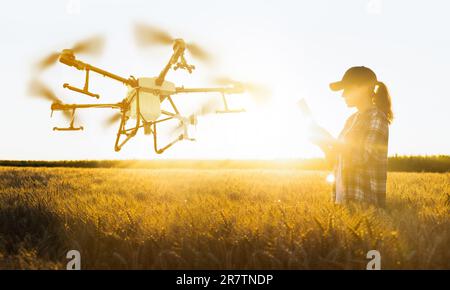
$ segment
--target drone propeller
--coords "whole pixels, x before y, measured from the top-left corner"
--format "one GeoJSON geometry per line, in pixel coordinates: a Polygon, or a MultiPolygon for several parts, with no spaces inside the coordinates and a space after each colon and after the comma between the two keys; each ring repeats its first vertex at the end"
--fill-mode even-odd
{"type": "MultiPolygon", "coordinates": [[[[97,54],[101,52],[104,42],[103,38],[99,36],[96,36],[91,38],[81,41],[72,46],[71,50],[75,53],[93,54],[97,54]]],[[[61,53],[62,52],[53,52],[38,62],[37,67],[38,70],[43,70],[47,68],[57,62],[61,53]]]]}
{"type": "Polygon", "coordinates": [[[135,25],[135,33],[138,45],[145,46],[155,44],[169,45],[173,43],[173,39],[170,34],[155,27],[140,23],[135,25]]]}
{"type": "Polygon", "coordinates": [[[182,130],[184,126],[183,122],[180,119],[177,124],[177,125],[170,127],[168,131],[170,136],[173,137],[178,137],[181,133],[182,135],[182,130]]]}
{"type": "Polygon", "coordinates": [[[238,88],[242,88],[244,90],[249,93],[249,95],[253,98],[255,102],[259,103],[263,103],[267,102],[270,98],[271,94],[270,89],[263,85],[252,83],[245,82],[240,82],[227,77],[219,77],[212,80],[216,85],[229,86],[233,86],[238,88]]]}
{"type": "Polygon", "coordinates": [[[220,101],[216,98],[212,98],[214,99],[210,99],[204,103],[198,108],[194,112],[192,115],[197,116],[203,116],[215,113],[217,109],[220,105],[220,101]]]}
{"type": "Polygon", "coordinates": [[[104,126],[107,127],[111,126],[121,119],[122,115],[121,113],[117,112],[116,113],[112,115],[107,119],[106,120],[105,119],[104,126]]]}
{"type": "MultiPolygon", "coordinates": [[[[29,90],[28,91],[29,95],[39,97],[48,101],[50,101],[53,103],[63,103],[50,88],[40,81],[36,79],[33,79],[30,84],[29,86],[29,90]]],[[[67,118],[70,119],[72,114],[68,111],[63,111],[63,115],[67,118]]]]}
{"type": "MultiPolygon", "coordinates": [[[[135,32],[138,45],[144,47],[157,44],[162,45],[171,45],[176,40],[169,33],[162,30],[156,27],[148,25],[142,24],[137,24],[135,27],[135,32]]],[[[198,45],[194,43],[187,43],[186,46],[191,55],[196,58],[202,61],[208,62],[212,59],[211,55],[204,50],[198,45]]]]}
{"type": "Polygon", "coordinates": [[[33,79],[30,83],[28,92],[31,96],[35,96],[40,97],[49,101],[56,103],[62,103],[62,102],[55,94],[52,90],[43,83],[36,79],[33,79]]]}
{"type": "MultiPolygon", "coordinates": [[[[193,112],[188,118],[189,124],[195,126],[197,123],[197,117],[200,116],[204,116],[215,113],[217,109],[220,105],[220,101],[218,99],[214,98],[215,99],[210,99],[204,103],[193,112]]],[[[180,135],[180,131],[184,128],[185,124],[184,125],[183,121],[179,120],[178,124],[175,126],[171,127],[169,131],[171,136],[178,136],[180,135]]]]}
{"type": "Polygon", "coordinates": [[[194,43],[191,42],[186,44],[188,50],[192,56],[204,62],[211,62],[212,58],[213,57],[198,45],[194,43]]]}

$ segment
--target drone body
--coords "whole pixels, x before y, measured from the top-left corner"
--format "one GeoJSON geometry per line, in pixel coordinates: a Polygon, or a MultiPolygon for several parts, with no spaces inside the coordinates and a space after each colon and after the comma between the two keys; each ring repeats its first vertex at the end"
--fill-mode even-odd
{"type": "Polygon", "coordinates": [[[147,121],[156,121],[161,115],[161,100],[160,96],[166,96],[171,95],[176,93],[176,88],[174,83],[168,81],[164,81],[160,86],[156,84],[157,77],[151,78],[141,78],[137,79],[139,91],[139,98],[140,112],[137,112],[137,99],[132,97],[137,94],[137,88],[128,85],[128,92],[126,98],[126,100],[130,102],[130,109],[127,114],[127,116],[133,119],[136,119],[139,113],[141,114],[143,118],[147,121]]]}
{"type": "MultiPolygon", "coordinates": [[[[89,76],[91,71],[124,84],[128,89],[125,97],[118,103],[65,104],[57,98],[43,86],[39,88],[39,93],[52,100],[51,111],[57,111],[70,112],[70,125],[64,128],[54,127],[54,131],[73,131],[84,130],[81,126],[74,126],[74,117],[77,109],[96,108],[109,108],[121,111],[115,119],[120,120],[120,123],[114,148],[118,152],[130,139],[136,135],[141,127],[146,135],[153,135],[155,153],[160,154],[180,140],[195,140],[188,136],[188,125],[197,125],[197,115],[214,112],[221,113],[234,113],[241,112],[245,110],[229,110],[225,95],[242,93],[246,90],[243,85],[236,83],[223,87],[207,88],[190,88],[178,87],[173,83],[164,79],[171,68],[174,70],[183,69],[191,73],[196,67],[187,63],[184,54],[187,49],[192,49],[191,54],[205,55],[197,46],[185,43],[183,39],[172,39],[173,53],[167,64],[157,77],[125,78],[76,59],[75,52],[86,49],[90,46],[86,43],[79,44],[70,49],[65,49],[57,55],[53,54],[43,61],[45,66],[57,60],[61,63],[85,72],[85,83],[83,88],[78,88],[66,83],[62,87],[93,98],[100,99],[99,95],[89,91],[89,76]],[[173,100],[172,96],[177,94],[194,93],[221,93],[224,109],[212,111],[212,103],[205,103],[198,112],[190,115],[182,115],[173,100]],[[158,147],[158,137],[157,128],[160,123],[172,120],[178,121],[177,129],[181,129],[181,134],[168,144],[162,147],[158,147]],[[173,111],[162,110],[162,104],[165,100],[169,102],[173,111]]],[[[166,45],[170,38],[159,31],[156,34],[153,28],[144,32],[154,38],[163,37],[163,41],[166,45]]]]}

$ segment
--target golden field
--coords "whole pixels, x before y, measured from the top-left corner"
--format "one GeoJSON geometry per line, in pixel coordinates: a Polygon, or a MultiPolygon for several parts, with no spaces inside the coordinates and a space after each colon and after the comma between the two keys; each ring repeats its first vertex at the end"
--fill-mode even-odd
{"type": "Polygon", "coordinates": [[[381,268],[386,269],[450,269],[450,210],[450,173],[389,173],[387,209],[378,209],[362,205],[336,206],[330,202],[331,185],[325,181],[326,172],[289,169],[205,169],[171,168],[159,169],[87,168],[57,168],[0,167],[0,269],[66,268],[66,253],[72,249],[81,251],[81,269],[365,269],[368,261],[365,253],[374,249],[381,253],[381,268]]]}

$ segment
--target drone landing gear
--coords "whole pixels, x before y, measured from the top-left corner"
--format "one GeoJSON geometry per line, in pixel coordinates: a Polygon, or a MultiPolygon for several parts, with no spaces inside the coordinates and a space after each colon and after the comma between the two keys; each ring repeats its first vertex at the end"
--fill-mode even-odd
{"type": "Polygon", "coordinates": [[[54,126],[53,131],[77,131],[84,130],[83,126],[75,127],[74,128],[74,123],[75,109],[73,109],[71,113],[71,118],[69,127],[55,127],[54,126]]]}
{"type": "Polygon", "coordinates": [[[99,99],[101,97],[97,94],[95,94],[91,92],[89,92],[89,87],[88,89],[89,83],[89,69],[86,69],[85,85],[84,85],[83,89],[82,89],[75,87],[72,86],[67,83],[65,83],[63,84],[63,88],[66,88],[73,91],[80,93],[99,99]]]}
{"type": "Polygon", "coordinates": [[[144,127],[144,135],[149,135],[153,134],[154,144],[154,149],[157,154],[162,154],[166,150],[178,142],[183,140],[196,141],[192,138],[188,138],[186,134],[181,134],[174,140],[163,147],[158,149],[158,140],[157,131],[156,127],[158,123],[172,119],[172,117],[156,121],[149,122],[145,122],[142,125],[137,121],[136,126],[130,129],[126,129],[125,126],[127,119],[129,118],[124,115],[121,122],[119,130],[117,134],[115,146],[114,148],[116,152],[120,151],[125,144],[129,140],[136,135],[139,128],[144,127]],[[124,134],[126,137],[121,142],[120,137],[124,134]]]}
{"type": "Polygon", "coordinates": [[[117,152],[121,150],[121,149],[125,144],[127,142],[133,137],[135,136],[138,130],[139,126],[139,118],[137,118],[137,122],[135,127],[131,129],[125,129],[125,125],[128,119],[128,118],[125,113],[126,112],[122,112],[122,116],[120,126],[117,135],[115,144],[114,149],[117,152]],[[126,137],[121,143],[120,140],[121,135],[125,135],[126,137]]]}
{"type": "Polygon", "coordinates": [[[70,126],[65,128],[55,127],[52,129],[55,131],[75,131],[84,130],[83,126],[77,127],[70,126]]]}
{"type": "Polygon", "coordinates": [[[224,110],[216,110],[216,113],[238,113],[245,112],[245,109],[229,109],[227,101],[224,93],[222,93],[222,100],[224,104],[224,110]]]}

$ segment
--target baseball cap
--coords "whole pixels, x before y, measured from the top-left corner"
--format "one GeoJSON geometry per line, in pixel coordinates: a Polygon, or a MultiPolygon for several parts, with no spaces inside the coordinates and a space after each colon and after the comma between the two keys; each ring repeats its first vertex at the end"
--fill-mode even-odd
{"type": "Polygon", "coordinates": [[[355,66],[347,70],[341,80],[336,82],[330,83],[330,89],[334,91],[339,91],[344,89],[349,86],[354,85],[372,84],[377,84],[377,78],[375,73],[370,69],[366,67],[362,66],[355,66]]]}

